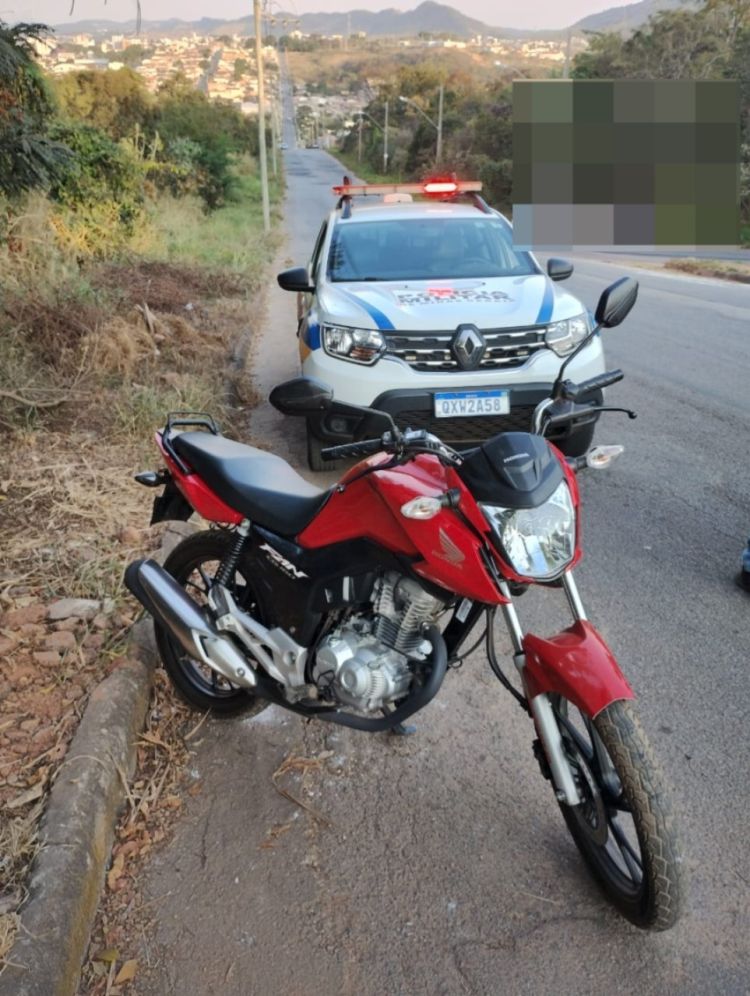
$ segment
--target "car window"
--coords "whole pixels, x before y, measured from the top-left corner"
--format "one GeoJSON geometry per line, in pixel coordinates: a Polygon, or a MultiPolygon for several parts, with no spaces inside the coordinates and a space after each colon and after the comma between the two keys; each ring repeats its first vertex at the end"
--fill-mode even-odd
{"type": "Polygon", "coordinates": [[[513,249],[512,230],[496,217],[466,218],[438,218],[422,217],[399,220],[368,221],[337,225],[334,230],[329,257],[329,276],[332,281],[357,281],[447,279],[463,277],[494,277],[528,275],[539,272],[528,252],[513,249]]]}

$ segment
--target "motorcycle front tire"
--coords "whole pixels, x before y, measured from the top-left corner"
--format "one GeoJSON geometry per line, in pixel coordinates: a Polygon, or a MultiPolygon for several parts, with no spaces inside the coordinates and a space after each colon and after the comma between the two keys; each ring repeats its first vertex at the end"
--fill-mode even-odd
{"type": "Polygon", "coordinates": [[[568,743],[574,770],[584,791],[584,802],[578,806],[560,805],[567,827],[587,865],[608,899],[626,919],[642,929],[660,931],[670,929],[680,916],[685,896],[685,867],[674,811],[665,781],[631,702],[617,700],[588,722],[588,732],[599,739],[599,750],[604,747],[618,785],[618,795],[614,797],[606,782],[597,772],[596,752],[592,739],[587,747],[583,730],[571,739],[568,704],[558,696],[553,702],[564,741],[568,743]],[[631,818],[634,832],[629,841],[620,823],[621,818],[631,818]],[[626,845],[624,851],[618,840],[626,845]]]}

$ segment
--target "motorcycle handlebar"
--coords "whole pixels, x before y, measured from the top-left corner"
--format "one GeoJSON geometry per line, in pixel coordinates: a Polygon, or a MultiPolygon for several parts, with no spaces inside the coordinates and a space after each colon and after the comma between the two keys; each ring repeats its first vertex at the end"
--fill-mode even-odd
{"type": "Polygon", "coordinates": [[[616,369],[591,378],[578,384],[568,381],[564,381],[562,394],[563,398],[574,402],[596,390],[600,390],[623,379],[625,374],[620,369],[616,369]]]}
{"type": "Polygon", "coordinates": [[[379,438],[324,448],[321,451],[321,456],[325,459],[334,459],[366,456],[380,451],[384,448],[382,439],[379,438]]]}

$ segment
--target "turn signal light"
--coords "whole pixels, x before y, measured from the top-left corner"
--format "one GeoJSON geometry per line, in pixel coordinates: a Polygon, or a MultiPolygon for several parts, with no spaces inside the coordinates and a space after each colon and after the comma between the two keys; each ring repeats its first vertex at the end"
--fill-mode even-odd
{"type": "Polygon", "coordinates": [[[619,445],[603,445],[594,447],[586,456],[586,462],[589,467],[595,469],[605,469],[615,459],[624,452],[624,446],[619,445]]]}
{"type": "Polygon", "coordinates": [[[402,505],[400,512],[405,518],[420,520],[427,520],[432,518],[440,512],[443,506],[440,498],[432,497],[422,496],[413,499],[402,505]]]}

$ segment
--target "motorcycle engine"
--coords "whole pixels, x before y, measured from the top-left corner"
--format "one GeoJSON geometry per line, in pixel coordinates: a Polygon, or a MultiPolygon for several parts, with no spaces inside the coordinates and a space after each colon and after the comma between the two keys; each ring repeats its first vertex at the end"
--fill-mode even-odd
{"type": "Polygon", "coordinates": [[[423,633],[424,626],[433,622],[444,607],[443,602],[426,592],[416,581],[393,572],[387,572],[376,584],[372,598],[372,612],[351,617],[327,635],[316,652],[312,676],[322,695],[364,712],[375,712],[407,693],[413,676],[412,661],[424,659],[432,650],[423,633]]]}

